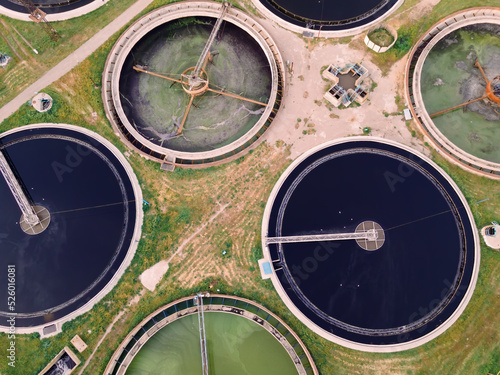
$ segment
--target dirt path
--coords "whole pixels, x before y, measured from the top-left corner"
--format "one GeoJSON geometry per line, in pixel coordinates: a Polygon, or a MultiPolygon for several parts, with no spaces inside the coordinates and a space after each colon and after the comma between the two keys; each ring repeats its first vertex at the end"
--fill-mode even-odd
{"type": "Polygon", "coordinates": [[[196,237],[208,224],[212,223],[214,219],[215,219],[225,210],[228,205],[229,204],[220,205],[222,204],[218,203],[220,207],[219,210],[210,217],[209,220],[195,230],[188,238],[183,241],[176,251],[167,261],[170,265],[170,263],[175,256],[178,255],[183,259],[183,255],[182,251],[184,247],[192,241],[192,239],[196,237]]]}
{"type": "Polygon", "coordinates": [[[84,371],[87,366],[91,361],[94,355],[106,337],[111,331],[115,323],[124,315],[125,311],[126,310],[122,310],[116,316],[104,333],[102,337],[98,342],[95,347],[93,351],[87,360],[84,365],[80,370],[79,375],[83,374],[84,371]]]}
{"type": "Polygon", "coordinates": [[[128,308],[138,303],[144,294],[146,290],[142,289],[140,293],[132,298],[128,303],[126,308],[118,313],[110,324],[107,328],[103,335],[96,345],[93,351],[89,357],[86,361],[84,365],[80,370],[78,374],[79,375],[83,374],[84,370],[91,361],[94,355],[97,351],[104,340],[107,336],[112,330],[116,322],[118,322],[121,317],[127,312],[128,308]]]}
{"type": "Polygon", "coordinates": [[[265,202],[278,174],[289,164],[289,153],[286,147],[272,147],[268,145],[263,145],[237,163],[231,163],[210,174],[206,174],[195,182],[197,186],[205,187],[199,193],[214,202],[228,203],[226,209],[218,216],[211,214],[212,222],[206,226],[184,246],[182,259],[172,259],[172,272],[169,276],[169,280],[174,280],[182,288],[193,288],[200,280],[221,279],[228,285],[237,288],[243,285],[251,290],[258,287],[260,273],[254,273],[260,248],[259,229],[265,202]]]}

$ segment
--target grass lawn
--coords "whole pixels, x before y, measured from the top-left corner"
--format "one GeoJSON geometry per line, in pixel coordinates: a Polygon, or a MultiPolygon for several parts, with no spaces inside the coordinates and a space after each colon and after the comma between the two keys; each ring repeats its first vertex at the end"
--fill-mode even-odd
{"type": "Polygon", "coordinates": [[[58,41],[54,42],[39,24],[12,19],[0,15],[0,52],[5,53],[14,58],[5,69],[0,69],[0,107],[5,104],[47,71],[81,45],[135,2],[135,0],[110,0],[107,4],[90,13],[74,19],[50,23],[61,37],[58,41]],[[19,34],[25,38],[39,54],[35,53],[19,34]]]}

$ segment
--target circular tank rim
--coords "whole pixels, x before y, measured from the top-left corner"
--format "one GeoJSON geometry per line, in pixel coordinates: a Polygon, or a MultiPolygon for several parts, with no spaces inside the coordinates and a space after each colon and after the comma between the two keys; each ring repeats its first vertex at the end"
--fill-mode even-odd
{"type": "MultiPolygon", "coordinates": [[[[173,306],[191,300],[196,296],[192,295],[175,300],[157,309],[145,318],[131,330],[124,340],[120,342],[118,347],[109,360],[103,375],[107,375],[112,373],[118,360],[133,336],[158,314],[163,311],[173,306]]],[[[280,318],[259,303],[248,299],[232,295],[210,294],[207,298],[224,298],[240,301],[254,306],[265,312],[274,318],[283,326],[291,333],[306,355],[314,375],[319,375],[313,359],[305,345],[295,332],[280,318]]],[[[150,337],[146,332],[134,345],[140,344],[140,346],[130,359],[126,365],[125,371],[139,350],[155,333],[169,324],[177,320],[189,315],[197,314],[198,310],[196,306],[192,306],[178,312],[174,315],[169,315],[174,319],[165,322],[168,318],[154,324],[148,331],[153,331],[150,337]],[[144,340],[140,339],[145,336],[149,336],[144,340]],[[185,313],[180,314],[186,310],[190,310],[185,313]]],[[[295,350],[278,330],[271,331],[273,326],[269,327],[263,325],[259,325],[273,335],[276,340],[278,340],[290,356],[294,363],[299,375],[305,375],[306,371],[300,359],[296,354],[295,350]],[[286,346],[276,335],[276,331],[288,345],[286,346]],[[293,359],[290,349],[297,356],[293,359]]],[[[204,311],[211,312],[232,313],[250,320],[258,315],[251,313],[252,317],[238,314],[231,311],[233,307],[222,304],[204,304],[204,306],[222,306],[219,310],[212,310],[204,308],[204,311]],[[228,309],[224,311],[223,306],[226,306],[228,309]]],[[[120,368],[116,374],[124,374],[123,369],[120,368]]],[[[129,353],[135,350],[131,349],[127,354],[126,358],[129,358],[129,353]]],[[[126,360],[122,361],[122,366],[126,360]]]]}
{"type": "Polygon", "coordinates": [[[265,261],[272,262],[268,247],[265,240],[271,212],[276,196],[287,177],[300,163],[316,152],[334,145],[359,141],[374,141],[400,148],[421,158],[435,168],[450,184],[460,198],[471,222],[474,239],[474,263],[470,283],[459,305],[449,318],[437,328],[420,338],[399,344],[377,345],[360,343],[343,338],[333,334],[315,324],[298,309],[289,297],[277,277],[274,270],[271,275],[271,280],[275,289],[284,303],[299,320],[315,333],[328,340],[342,346],[352,349],[367,352],[385,353],[402,351],[418,347],[434,339],[451,327],[464,311],[473,294],[478,277],[480,261],[480,240],[472,212],[462,192],[450,176],[431,159],[407,146],[394,141],[377,137],[354,136],[332,140],[314,147],[301,155],[290,164],[277,181],[268,199],[264,212],[261,231],[262,247],[265,261]]]}
{"type": "Polygon", "coordinates": [[[314,34],[313,38],[321,36],[325,37],[334,38],[357,35],[385,20],[395,12],[404,2],[404,0],[399,0],[386,12],[378,18],[363,25],[343,30],[322,30],[310,29],[294,24],[283,19],[274,13],[258,0],[251,0],[251,2],[258,11],[263,14],[265,18],[270,20],[282,27],[290,31],[302,34],[304,32],[311,32],[314,34]]]}
{"type": "MultiPolygon", "coordinates": [[[[239,154],[236,150],[240,148],[260,131],[274,111],[278,96],[279,71],[283,70],[283,62],[279,51],[274,51],[271,47],[276,46],[271,37],[260,24],[244,12],[234,7],[230,8],[224,17],[225,21],[230,22],[244,31],[257,42],[265,54],[270,66],[271,74],[271,89],[268,105],[258,121],[251,129],[238,139],[229,144],[213,150],[198,152],[188,152],[178,151],[157,145],[149,141],[136,131],[125,114],[121,105],[119,90],[119,82],[123,65],[132,48],[139,42],[141,38],[155,28],[166,23],[180,18],[194,16],[202,16],[217,18],[220,14],[220,7],[221,3],[209,1],[185,1],[185,2],[169,4],[153,10],[137,20],[120,36],[109,53],[103,72],[103,81],[102,94],[106,115],[124,142],[142,155],[152,158],[133,145],[123,134],[112,115],[114,109],[119,119],[130,134],[141,143],[156,153],[163,154],[179,159],[192,160],[202,160],[216,158],[231,152],[239,154]],[[260,30],[253,29],[256,25],[260,30]],[[267,43],[268,38],[272,45],[267,43]],[[136,31],[137,25],[141,25],[136,31]]],[[[214,163],[205,163],[209,166],[214,163]]],[[[174,163],[179,166],[185,165],[174,163]]]]}
{"type": "Polygon", "coordinates": [[[442,154],[449,160],[470,172],[495,179],[500,179],[500,164],[477,157],[464,151],[444,136],[432,120],[425,107],[420,89],[420,78],[423,65],[427,56],[434,45],[451,32],[468,25],[480,23],[487,23],[500,25],[500,8],[490,7],[478,7],[464,10],[454,13],[442,19],[429,28],[413,47],[408,57],[405,74],[405,93],[413,119],[417,123],[420,130],[438,152],[443,151],[442,154]],[[457,20],[458,15],[463,18],[457,20]],[[465,18],[468,14],[471,18],[465,18]]]}
{"type": "MultiPolygon", "coordinates": [[[[27,327],[16,327],[16,332],[22,334],[39,333],[41,338],[52,336],[62,332],[62,325],[67,322],[89,311],[116,286],[118,282],[130,264],[136,252],[141,235],[143,220],[143,212],[142,207],[143,197],[139,182],[132,168],[122,153],[109,141],[100,135],[88,129],[75,125],[55,123],[40,123],[22,126],[0,133],[0,137],[2,137],[26,130],[35,129],[65,129],[81,133],[94,139],[101,143],[110,150],[120,163],[129,177],[134,193],[136,201],[136,220],[131,242],[128,249],[125,257],[118,269],[108,283],[91,299],[85,304],[79,308],[63,317],[42,325],[27,327]],[[56,330],[48,334],[44,334],[44,328],[55,325],[56,330]]],[[[0,332],[8,333],[9,329],[7,326],[0,325],[0,332]]]]}

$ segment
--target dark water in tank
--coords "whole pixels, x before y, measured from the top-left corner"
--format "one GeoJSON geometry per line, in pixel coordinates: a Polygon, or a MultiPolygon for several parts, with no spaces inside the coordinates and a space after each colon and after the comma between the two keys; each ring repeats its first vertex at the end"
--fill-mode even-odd
{"type": "MultiPolygon", "coordinates": [[[[21,213],[4,179],[0,175],[0,268],[7,272],[7,265],[15,265],[16,277],[15,313],[21,314],[16,320],[16,325],[32,325],[55,319],[70,312],[86,303],[107,283],[121,263],[128,249],[135,224],[135,207],[133,190],[126,173],[111,152],[95,141],[79,133],[59,130],[34,130],[15,134],[1,139],[4,144],[21,136],[31,137],[46,132],[77,138],[86,142],[104,155],[106,162],[95,151],[69,140],[57,139],[30,139],[5,147],[35,204],[46,207],[51,213],[51,223],[43,233],[33,236],[25,234],[18,224],[21,213]],[[116,176],[108,163],[116,168],[116,176]]],[[[7,303],[7,288],[0,288],[0,316],[9,311],[7,303]]]]}
{"type": "Polygon", "coordinates": [[[338,0],[315,0],[311,1],[293,0],[260,0],[264,5],[274,13],[289,22],[302,26],[319,29],[320,25],[324,30],[341,30],[361,26],[376,19],[384,14],[394,6],[397,0],[355,0],[347,2],[338,0]]]}
{"type": "MultiPolygon", "coordinates": [[[[32,0],[32,3],[37,7],[43,10],[45,13],[50,14],[69,11],[81,7],[90,3],[94,1],[102,1],[100,0],[32,0]]],[[[25,13],[29,13],[27,9],[23,6],[21,2],[16,0],[0,0],[0,6],[5,7],[14,11],[25,13]]]]}
{"type": "MultiPolygon", "coordinates": [[[[297,288],[288,283],[281,270],[278,274],[286,289],[287,293],[308,317],[326,329],[349,339],[373,343],[396,343],[401,337],[397,335],[376,337],[391,329],[411,324],[435,313],[437,317],[429,324],[421,324],[406,335],[422,335],[443,320],[448,308],[460,301],[464,289],[459,277],[467,278],[460,268],[473,251],[472,239],[465,244],[461,220],[467,221],[464,209],[454,192],[447,188],[445,193],[436,186],[448,184],[441,178],[434,179],[396,158],[366,151],[334,158],[319,165],[304,177],[294,191],[286,206],[280,233],[277,208],[273,208],[269,236],[353,232],[359,223],[369,219],[379,223],[385,231],[386,241],[380,249],[372,252],[363,250],[352,240],[330,242],[290,244],[283,245],[284,262],[297,288]],[[347,332],[321,317],[321,313],[355,328],[347,332]],[[453,298],[453,292],[459,300],[443,301],[453,298]],[[356,328],[361,328],[362,334],[356,334],[356,328]],[[471,246],[467,253],[466,245],[471,246]]],[[[288,178],[276,202],[282,202],[284,194],[299,172],[288,178]]],[[[302,163],[300,170],[320,156],[314,156],[302,163]]],[[[426,170],[432,170],[423,161],[419,160],[426,170]]],[[[277,248],[273,247],[273,259],[277,257],[277,248]]],[[[471,236],[470,225],[465,234],[471,236]]]]}

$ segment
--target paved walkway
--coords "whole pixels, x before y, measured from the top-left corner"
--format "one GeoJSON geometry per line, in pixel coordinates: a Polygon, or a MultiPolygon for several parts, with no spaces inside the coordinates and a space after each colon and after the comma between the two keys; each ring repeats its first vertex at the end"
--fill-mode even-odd
{"type": "Polygon", "coordinates": [[[11,101],[5,105],[0,110],[0,123],[18,110],[21,105],[25,103],[33,97],[35,93],[42,90],[69,72],[91,54],[115,33],[129,22],[150,4],[154,0],[139,0],[105,27],[98,32],[80,47],[54,67],[48,71],[39,79],[27,88],[11,101]]]}

